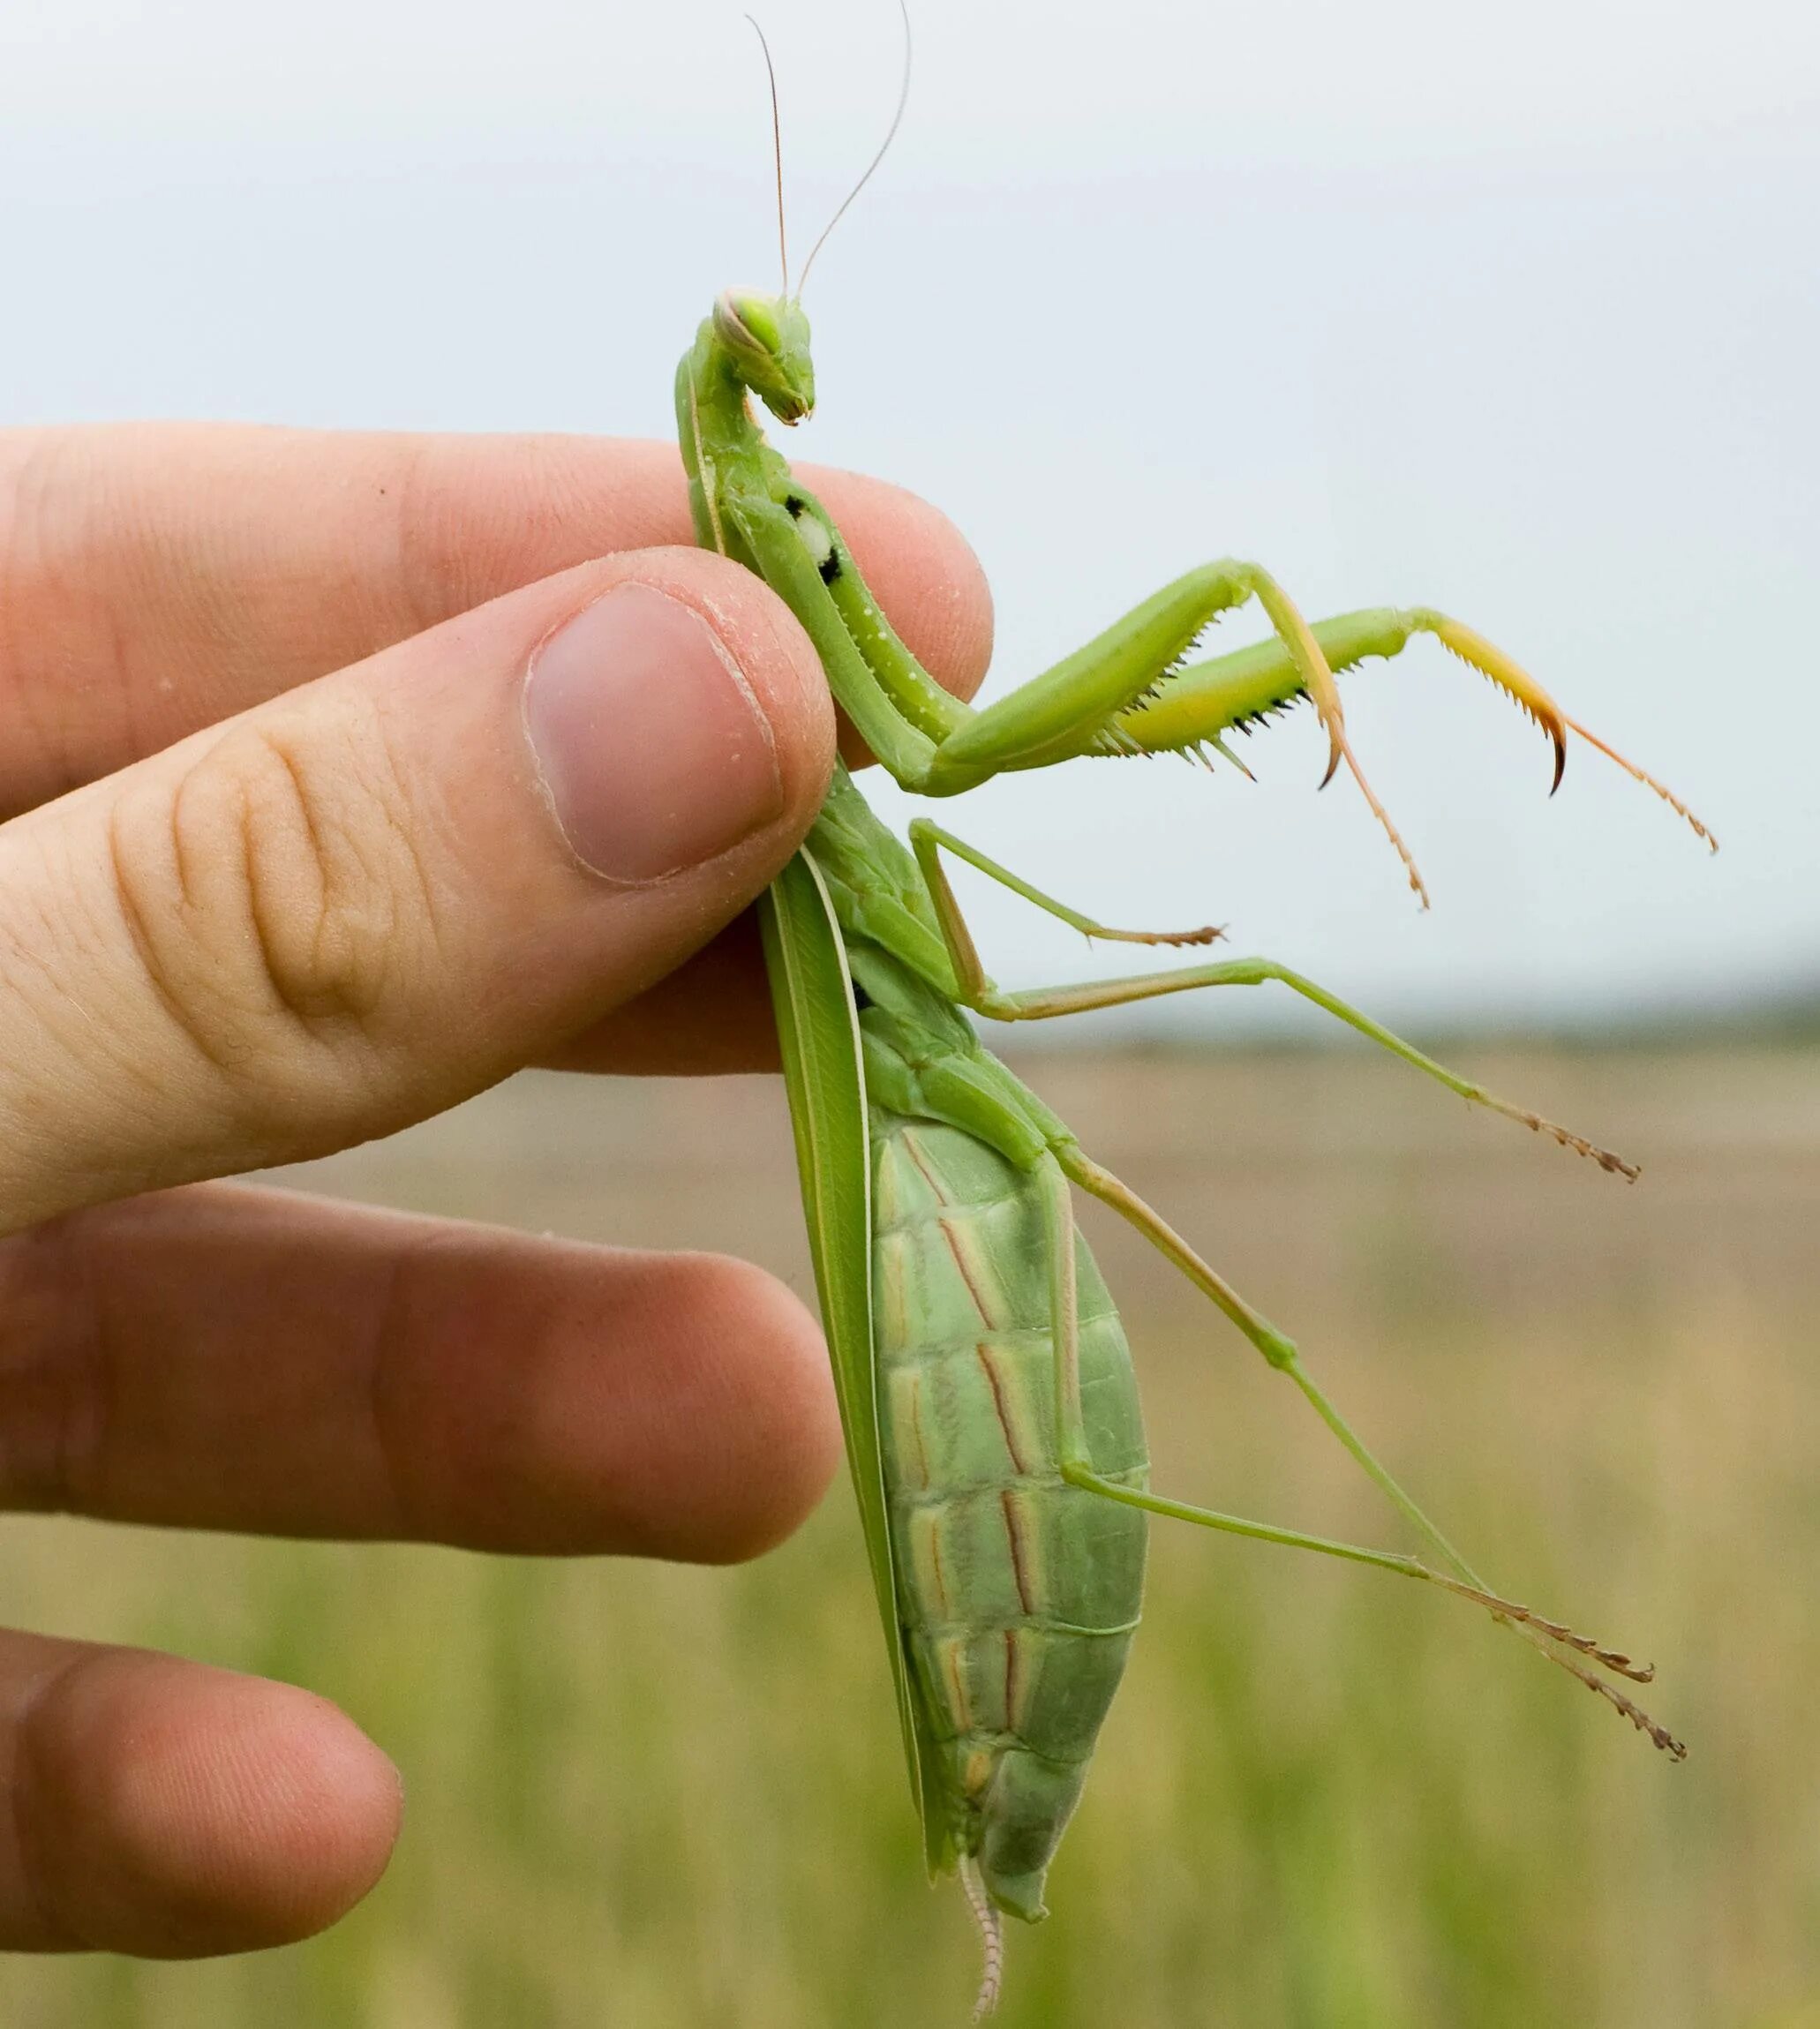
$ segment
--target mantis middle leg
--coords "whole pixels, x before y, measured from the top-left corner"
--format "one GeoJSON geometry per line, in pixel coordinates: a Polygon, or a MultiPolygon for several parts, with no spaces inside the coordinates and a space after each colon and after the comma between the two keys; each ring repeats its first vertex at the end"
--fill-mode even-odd
{"type": "MultiPolygon", "coordinates": [[[[1006,993],[988,977],[938,855],[941,849],[956,851],[977,868],[1089,936],[1107,934],[1087,918],[1028,884],[925,819],[911,824],[911,844],[929,890],[962,1003],[989,1018],[1009,1022],[1045,1019],[1217,986],[1280,983],[1470,1102],[1494,1111],[1634,1182],[1637,1167],[1540,1115],[1503,1100],[1436,1062],[1360,1011],[1295,970],[1267,958],[1251,957],[1102,981],[1006,993]]],[[[1206,943],[1207,930],[1181,933],[1113,932],[1132,942],[1206,943]]]]}

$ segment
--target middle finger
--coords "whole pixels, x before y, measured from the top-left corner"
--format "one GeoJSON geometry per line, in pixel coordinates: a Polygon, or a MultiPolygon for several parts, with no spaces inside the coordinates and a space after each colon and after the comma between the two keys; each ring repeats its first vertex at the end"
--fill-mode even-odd
{"type": "Polygon", "coordinates": [[[0,1507],[64,1510],[118,1521],[307,1537],[427,1540],[527,1555],[614,1552],[716,1562],[756,1554],[793,1529],[824,1490],[839,1455],[839,1436],[820,1333],[797,1297],[756,1266],[724,1257],[620,1251],[356,1207],[240,1185],[201,1185],[73,1216],[0,1244],[0,1507]]]}

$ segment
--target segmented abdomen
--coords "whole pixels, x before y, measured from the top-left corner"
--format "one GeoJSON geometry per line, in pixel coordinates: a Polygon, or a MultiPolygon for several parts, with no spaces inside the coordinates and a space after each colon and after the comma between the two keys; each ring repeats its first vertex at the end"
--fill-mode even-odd
{"type": "MultiPolygon", "coordinates": [[[[899,1597],[918,1694],[948,1780],[949,1796],[928,1803],[949,1812],[960,1851],[977,1855],[994,1900],[1027,1919],[1042,1915],[1042,1875],[1077,1800],[1097,1732],[1121,1677],[1140,1605],[1147,1528],[1140,1512],[1064,1484],[1057,1469],[1053,1357],[1042,1199],[1031,1176],[959,1129],[873,1109],[875,1313],[882,1438],[899,1597]]],[[[1076,1236],[1082,1400],[1093,1462],[1099,1472],[1141,1486],[1147,1463],[1129,1350],[1114,1306],[1085,1243],[1076,1236]]]]}

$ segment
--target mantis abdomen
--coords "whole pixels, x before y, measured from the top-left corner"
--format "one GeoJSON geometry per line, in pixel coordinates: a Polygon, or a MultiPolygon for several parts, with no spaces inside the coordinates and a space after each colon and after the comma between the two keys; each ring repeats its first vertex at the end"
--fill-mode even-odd
{"type": "MultiPolygon", "coordinates": [[[[902,1617],[914,1676],[946,1794],[930,1805],[947,1813],[958,1852],[974,1859],[993,1902],[1031,1920],[1042,1915],[1043,1875],[1079,1794],[1096,1735],[1119,1682],[1140,1608],[1147,1531],[1142,1514],[1063,1483],[1058,1464],[1054,1348],[1042,1205],[1032,1175],[960,1129],[874,1107],[870,1116],[875,1185],[875,1326],[882,1448],[902,1617]]],[[[1147,1462],[1131,1357],[1117,1311],[1083,1240],[1076,1238],[1081,1395],[1093,1456],[1102,1475],[1134,1487],[1146,1484],[1147,1462]]]]}

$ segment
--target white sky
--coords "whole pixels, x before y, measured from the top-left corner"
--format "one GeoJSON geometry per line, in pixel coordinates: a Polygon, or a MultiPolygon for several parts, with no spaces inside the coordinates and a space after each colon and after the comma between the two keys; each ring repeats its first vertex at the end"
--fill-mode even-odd
{"type": "MultiPolygon", "coordinates": [[[[791,449],[896,477],[945,507],[976,544],[997,588],[1001,685],[1054,658],[1187,564],[1228,552],[1261,558],[1312,612],[1425,602],[1458,612],[1529,664],[1568,707],[1681,787],[1725,840],[1713,861],[1657,805],[1583,748],[1551,806],[1544,743],[1433,646],[1348,682],[1354,740],[1429,875],[1437,909],[1419,918],[1354,793],[1312,794],[1321,752],[1310,724],[1251,743],[1261,786],[1164,762],[1079,767],[993,786],[945,820],[1040,883],[1115,921],[1230,922],[1236,949],[1267,951],[1393,1015],[1513,1018],[1706,1005],[1820,982],[1820,701],[1806,593],[1820,536],[1820,9],[1786,0],[1544,0],[1499,11],[1441,0],[1250,0],[1222,6],[916,0],[917,81],[900,147],[822,259],[811,290],[823,409],[791,449]]],[[[0,19],[0,162],[8,305],[0,349],[8,420],[184,414],[329,425],[666,433],[673,364],[718,286],[773,276],[763,74],[737,5],[314,0],[310,6],[18,0],[0,19]]],[[[804,244],[880,132],[896,89],[897,19],[887,0],[760,0],[782,73],[793,234],[804,244]]],[[[1052,924],[967,885],[989,965],[1012,983],[1119,968],[1052,924]]],[[[1264,1012],[1250,996],[1236,1008],[1169,1003],[1165,1018],[1233,1025],[1264,1012]]]]}

